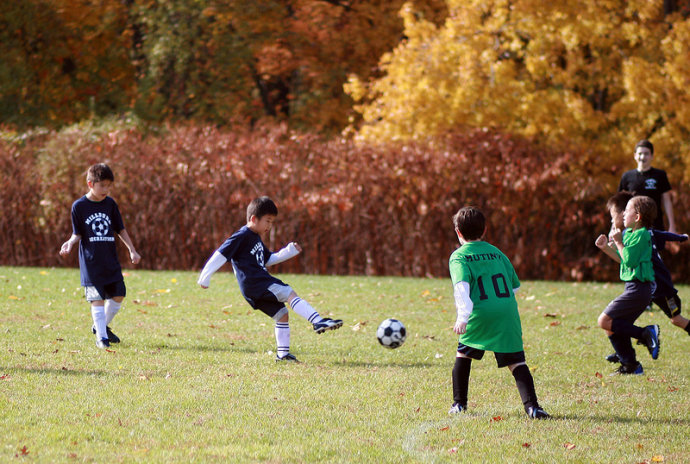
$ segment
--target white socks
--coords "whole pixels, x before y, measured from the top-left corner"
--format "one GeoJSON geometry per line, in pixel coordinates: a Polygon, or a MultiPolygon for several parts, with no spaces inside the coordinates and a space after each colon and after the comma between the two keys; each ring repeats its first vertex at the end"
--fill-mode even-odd
{"type": "Polygon", "coordinates": [[[277,356],[282,358],[289,353],[290,341],[290,328],[288,322],[276,322],[275,327],[275,333],[277,348],[277,356]]]}
{"type": "Polygon", "coordinates": [[[106,327],[110,324],[115,316],[121,308],[122,304],[121,302],[119,303],[114,300],[109,299],[105,301],[105,315],[106,327]]]}
{"type": "Polygon", "coordinates": [[[108,339],[106,328],[106,316],[104,306],[98,306],[92,305],[91,308],[92,317],[94,325],[96,331],[96,335],[99,340],[104,339],[108,339]]]}
{"type": "Polygon", "coordinates": [[[289,302],[290,306],[297,314],[306,319],[311,323],[316,323],[321,322],[323,318],[319,314],[308,302],[304,300],[299,297],[295,297],[292,301],[289,302]]]}

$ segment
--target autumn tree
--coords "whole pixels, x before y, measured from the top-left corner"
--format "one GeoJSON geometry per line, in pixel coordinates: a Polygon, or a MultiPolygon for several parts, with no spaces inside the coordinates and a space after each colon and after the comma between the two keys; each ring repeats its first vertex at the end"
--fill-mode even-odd
{"type": "Polygon", "coordinates": [[[126,107],[134,85],[134,74],[127,52],[127,30],[123,6],[118,0],[86,0],[76,3],[66,0],[32,0],[15,2],[4,2],[0,17],[0,122],[12,123],[21,126],[65,123],[96,115],[108,114],[126,107]]]}
{"type": "Polygon", "coordinates": [[[651,138],[665,156],[660,158],[660,166],[688,158],[690,145],[688,100],[690,27],[685,1],[612,0],[596,2],[582,0],[555,0],[548,2],[529,0],[447,0],[449,17],[441,27],[416,16],[412,4],[405,4],[400,13],[404,21],[406,40],[379,61],[385,76],[370,81],[352,75],[345,89],[357,101],[363,122],[358,134],[365,139],[413,139],[454,130],[460,127],[491,127],[539,139],[549,144],[578,146],[608,157],[613,162],[628,162],[634,143],[641,138],[651,138]]]}

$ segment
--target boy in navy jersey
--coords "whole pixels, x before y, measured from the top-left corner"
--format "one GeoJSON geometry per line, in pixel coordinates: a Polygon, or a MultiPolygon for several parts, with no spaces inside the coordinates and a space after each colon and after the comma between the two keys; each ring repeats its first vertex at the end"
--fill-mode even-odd
{"type": "MultiPolygon", "coordinates": [[[[664,249],[666,242],[683,242],[688,240],[688,234],[679,235],[675,233],[652,229],[649,232],[652,238],[652,264],[656,286],[653,291],[652,302],[659,306],[672,323],[684,330],[690,335],[690,321],[681,315],[681,301],[674,286],[670,272],[663,262],[659,252],[664,249]]],[[[611,216],[613,228],[623,229],[623,213],[629,200],[634,197],[632,193],[625,191],[621,191],[612,196],[606,204],[611,216]]],[[[618,262],[619,258],[610,242],[602,240],[596,244],[605,253],[618,262]]],[[[615,353],[604,358],[611,362],[621,362],[615,353]]]]}
{"type": "Polygon", "coordinates": [[[290,344],[290,331],[288,313],[286,301],[295,312],[313,324],[314,331],[319,334],[329,330],[334,330],[343,326],[343,321],[324,318],[306,301],[297,296],[292,288],[270,274],[265,267],[280,263],[297,255],[302,250],[297,243],[292,242],[278,252],[271,252],[264,244],[261,237],[269,232],[278,213],[275,203],[269,198],[265,196],[252,200],[247,209],[247,223],[224,242],[212,255],[202,270],[198,280],[199,285],[205,289],[209,287],[211,277],[225,262],[230,261],[243,296],[252,307],[263,312],[275,321],[275,334],[277,346],[276,361],[297,361],[296,357],[289,352],[290,344]]]}
{"type": "Polygon", "coordinates": [[[90,304],[93,322],[92,331],[96,336],[96,343],[99,348],[107,348],[112,343],[119,343],[120,339],[111,331],[109,325],[121,307],[126,291],[115,243],[115,233],[128,248],[132,264],[137,264],[141,259],[124,227],[119,209],[115,201],[108,195],[114,181],[114,175],[107,165],[102,163],[91,166],[87,172],[88,193],[73,203],[71,213],[73,231],[71,237],[62,245],[59,253],[64,256],[69,254],[75,245],[79,242],[79,259],[81,279],[81,285],[85,287],[85,297],[90,304]]]}

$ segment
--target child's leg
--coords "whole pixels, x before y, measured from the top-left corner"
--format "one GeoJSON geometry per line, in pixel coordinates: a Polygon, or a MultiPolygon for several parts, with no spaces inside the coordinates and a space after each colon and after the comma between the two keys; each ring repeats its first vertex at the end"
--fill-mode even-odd
{"type": "Polygon", "coordinates": [[[685,330],[690,335],[690,320],[689,320],[681,315],[681,300],[676,293],[672,296],[667,298],[665,297],[655,298],[654,301],[670,319],[673,325],[685,330]]]}
{"type": "Polygon", "coordinates": [[[292,290],[287,299],[290,306],[297,314],[306,319],[312,324],[317,323],[322,321],[323,319],[315,309],[305,300],[301,298],[292,290]]]}
{"type": "Polygon", "coordinates": [[[538,401],[533,379],[533,378],[529,369],[525,362],[519,362],[521,363],[512,364],[508,366],[516,382],[516,384],[526,412],[529,414],[530,408],[536,409],[540,408],[538,401]]]}
{"type": "Polygon", "coordinates": [[[106,327],[106,320],[104,304],[104,300],[96,300],[91,302],[91,311],[94,327],[96,331],[96,335],[99,340],[108,339],[106,327]]]}
{"type": "Polygon", "coordinates": [[[452,372],[453,398],[454,403],[459,404],[463,409],[467,409],[469,379],[472,359],[463,355],[458,352],[452,372]]]}
{"type": "Polygon", "coordinates": [[[115,316],[121,308],[124,297],[120,296],[118,297],[114,297],[110,299],[105,300],[105,304],[104,306],[105,310],[105,314],[106,326],[110,325],[115,316]]]}
{"type": "Polygon", "coordinates": [[[622,365],[637,365],[636,354],[632,345],[630,337],[619,333],[610,333],[609,339],[622,365]]]}
{"type": "Polygon", "coordinates": [[[282,358],[289,353],[290,344],[289,314],[286,309],[284,313],[275,323],[275,334],[277,349],[277,354],[278,358],[282,358]]]}

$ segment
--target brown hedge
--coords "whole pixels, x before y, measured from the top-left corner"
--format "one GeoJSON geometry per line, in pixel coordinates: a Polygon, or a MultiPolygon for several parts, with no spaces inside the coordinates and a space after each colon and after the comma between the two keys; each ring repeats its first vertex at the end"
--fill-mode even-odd
{"type": "MultiPolygon", "coordinates": [[[[246,206],[253,197],[265,194],[275,199],[281,212],[268,244],[275,250],[291,240],[298,240],[305,250],[301,257],[280,265],[280,272],[418,276],[446,276],[448,256],[457,245],[450,218],[461,205],[474,204],[486,211],[489,224],[487,238],[508,254],[523,279],[616,279],[616,268],[593,246],[594,238],[609,226],[604,206],[617,181],[615,173],[603,171],[582,152],[551,152],[522,139],[490,131],[474,130],[412,144],[371,146],[342,139],[325,140],[313,135],[293,133],[281,126],[226,130],[209,127],[175,126],[156,134],[129,128],[96,133],[77,128],[20,141],[0,142],[0,170],[7,181],[0,186],[2,213],[0,221],[2,265],[75,266],[76,256],[61,260],[56,251],[70,233],[70,204],[86,191],[84,172],[90,163],[105,161],[111,165],[117,178],[112,196],[119,202],[127,228],[143,258],[140,267],[154,269],[199,269],[217,245],[244,223],[246,206]]],[[[684,250],[674,262],[686,262],[684,250]]],[[[676,273],[686,274],[681,263],[676,273]]]]}

